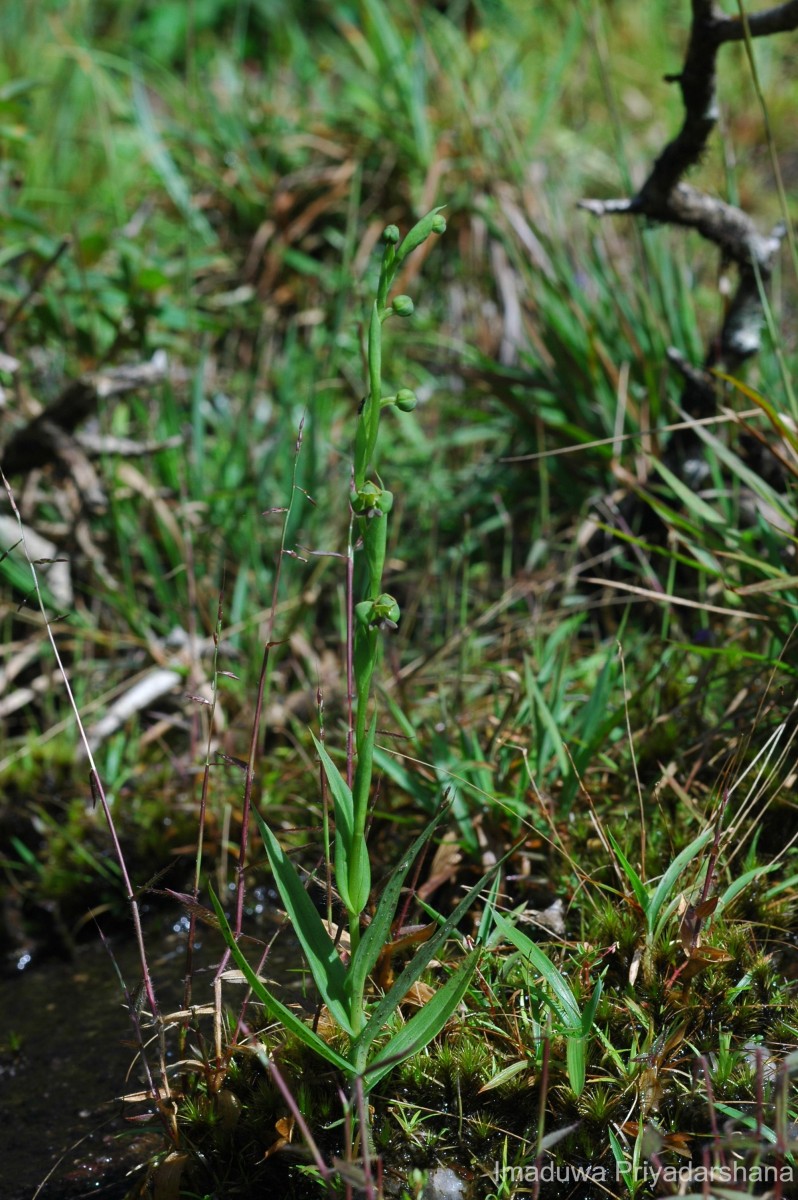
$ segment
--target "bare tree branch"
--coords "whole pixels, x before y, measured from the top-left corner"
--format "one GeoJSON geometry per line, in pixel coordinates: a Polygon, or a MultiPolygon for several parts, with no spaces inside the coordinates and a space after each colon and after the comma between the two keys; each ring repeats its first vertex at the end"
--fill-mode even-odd
{"type": "MultiPolygon", "coordinates": [[[[668,359],[683,377],[680,409],[694,419],[705,419],[717,411],[718,381],[711,368],[722,367],[728,372],[759,351],[764,317],[762,293],[770,278],[786,228],[782,223],[768,234],[761,233],[750,216],[741,209],[702,192],[683,179],[690,169],[699,163],[718,119],[716,76],[718,49],[724,44],[798,29],[798,0],[794,0],[744,18],[727,16],[713,0],[691,0],[692,20],[682,72],[666,77],[666,82],[679,83],[685,112],[680,130],[658,156],[638,194],[630,198],[583,200],[579,206],[596,216],[625,213],[661,223],[694,229],[720,249],[724,261],[736,264],[738,275],[737,286],[718,335],[711,341],[702,366],[691,365],[676,348],[668,351],[668,359]]],[[[673,434],[661,459],[687,486],[700,487],[707,471],[703,444],[693,429],[673,434]]],[[[619,521],[629,521],[638,499],[630,491],[620,506],[619,521]]],[[[596,545],[590,544],[590,552],[596,554],[596,545]]]]}
{"type": "MultiPolygon", "coordinates": [[[[762,316],[760,288],[768,282],[786,229],[782,224],[765,236],[745,212],[703,192],[682,180],[686,173],[699,162],[717,121],[716,70],[717,51],[724,43],[741,40],[746,36],[744,20],[724,14],[712,0],[692,0],[692,24],[683,67],[680,73],[665,79],[679,84],[685,109],[681,129],[662,151],[638,194],[632,198],[582,201],[579,206],[595,215],[632,214],[662,223],[692,228],[721,249],[724,258],[740,268],[737,290],[714,350],[708,356],[708,365],[717,365],[721,360],[729,369],[759,350],[762,316]]],[[[798,0],[793,0],[746,18],[751,37],[759,37],[798,28],[798,0]]]]}
{"type": "MultiPolygon", "coordinates": [[[[748,15],[747,21],[750,37],[755,38],[798,29],[798,0],[790,0],[788,2],[758,13],[748,15]]],[[[744,40],[746,35],[743,21],[738,17],[729,17],[716,13],[715,22],[715,33],[719,43],[744,40]]]]}

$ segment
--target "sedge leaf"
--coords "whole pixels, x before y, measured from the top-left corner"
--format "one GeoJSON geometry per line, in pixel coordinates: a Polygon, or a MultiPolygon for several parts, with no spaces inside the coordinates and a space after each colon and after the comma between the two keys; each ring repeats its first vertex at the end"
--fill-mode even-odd
{"type": "Polygon", "coordinates": [[[393,985],[374,1009],[366,1025],[357,1038],[358,1047],[366,1046],[372,1042],[382,1027],[429,963],[437,954],[453,929],[466,913],[485,886],[515,850],[511,850],[488,871],[468,892],[447,919],[443,920],[439,931],[420,947],[413,958],[396,979],[393,985]]]}
{"type": "Polygon", "coordinates": [[[568,1037],[566,1043],[566,1067],[570,1086],[576,1097],[580,1097],[584,1089],[586,1077],[587,1045],[587,1040],[583,1035],[568,1037]]]}
{"type": "Polygon", "coordinates": [[[667,909],[655,928],[660,911],[671,893],[683,870],[695,856],[714,836],[713,828],[708,827],[677,855],[665,872],[650,899],[647,914],[649,929],[657,938],[660,934],[668,915],[667,909]]]}
{"type": "Polygon", "coordinates": [[[636,899],[642,910],[647,916],[650,900],[649,892],[640,877],[624,854],[612,833],[608,830],[608,836],[614,851],[630,883],[636,899]]]}
{"type": "Polygon", "coordinates": [[[504,937],[517,947],[544,979],[556,998],[556,1002],[550,1004],[561,1023],[565,1033],[577,1031],[581,1032],[581,1017],[578,1004],[569,985],[564,977],[547,956],[530,938],[499,913],[494,913],[494,921],[504,937]]]}

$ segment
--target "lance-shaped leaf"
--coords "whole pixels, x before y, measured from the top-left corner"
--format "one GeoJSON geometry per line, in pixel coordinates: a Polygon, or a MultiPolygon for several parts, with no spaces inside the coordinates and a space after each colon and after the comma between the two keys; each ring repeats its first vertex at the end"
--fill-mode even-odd
{"type": "Polygon", "coordinates": [[[617,858],[621,865],[633,890],[635,897],[643,912],[647,913],[650,898],[649,893],[644,883],[619,846],[611,831],[607,831],[609,839],[617,858]]]}
{"type": "Polygon", "coordinates": [[[576,1096],[581,1095],[585,1084],[588,1042],[599,1000],[602,992],[603,982],[599,979],[584,1013],[580,1013],[579,1005],[567,981],[537,944],[500,914],[494,912],[494,920],[503,937],[518,948],[547,983],[553,994],[542,994],[542,998],[553,1011],[560,1025],[560,1032],[566,1035],[566,1063],[570,1085],[576,1096]]]}
{"type": "Polygon", "coordinates": [[[336,829],[335,850],[335,863],[336,885],[344,905],[348,912],[358,911],[351,905],[348,885],[350,868],[349,863],[350,850],[353,843],[354,823],[354,804],[352,792],[321,742],[311,733],[312,737],[325,773],[333,798],[336,829]]]}
{"type": "Polygon", "coordinates": [[[256,998],[264,1006],[271,1017],[281,1023],[285,1029],[331,1064],[351,1076],[352,1071],[351,1064],[333,1049],[294,1012],[281,1003],[269,990],[250,965],[241,950],[227,921],[220,901],[211,888],[211,899],[219,920],[221,930],[235,962],[244,975],[256,998]]]}
{"type": "Polygon", "coordinates": [[[439,1033],[464,996],[476,967],[481,950],[471,951],[451,977],[435,994],[402,1028],[370,1062],[365,1075],[366,1086],[370,1089],[395,1066],[423,1048],[439,1033]]]}
{"type": "Polygon", "coordinates": [[[274,878],[295,933],[302,947],[317,988],[335,1021],[352,1037],[353,1031],[347,1004],[346,972],[335,946],[306,890],[296,869],[263,819],[256,813],[257,819],[274,878]]]}
{"type": "Polygon", "coordinates": [[[716,909],[717,915],[721,914],[724,910],[736,897],[742,891],[752,882],[777,868],[778,863],[772,863],[753,868],[744,873],[729,886],[720,897],[716,909]]]}
{"type": "MultiPolygon", "coordinates": [[[[660,912],[671,894],[685,867],[714,836],[714,830],[710,826],[700,834],[686,847],[679,853],[664,873],[650,900],[647,914],[649,930],[656,939],[660,936],[670,912],[671,905],[667,906],[660,917],[660,912]]],[[[678,900],[678,894],[673,899],[673,906],[678,900]]]]}
{"type": "Polygon", "coordinates": [[[425,844],[430,838],[443,818],[452,807],[448,803],[433,819],[409,849],[400,865],[395,869],[383,891],[372,919],[365,931],[349,965],[347,985],[351,996],[362,995],[367,977],[373,969],[382,950],[390,938],[391,925],[397,912],[403,884],[410,868],[425,844]]]}
{"type": "Polygon", "coordinates": [[[428,964],[437,954],[454,928],[466,913],[482,890],[507,859],[508,854],[494,865],[470,890],[447,919],[443,920],[437,933],[419,948],[415,956],[399,975],[393,985],[374,1009],[366,1025],[356,1040],[359,1052],[371,1043],[412,986],[418,979],[428,964]]]}
{"type": "Polygon", "coordinates": [[[358,758],[353,787],[353,830],[347,855],[348,863],[348,881],[347,888],[351,907],[349,911],[358,914],[365,910],[371,890],[371,872],[366,837],[366,826],[373,768],[373,755],[377,724],[377,713],[375,709],[367,732],[358,747],[358,758]]]}
{"type": "Polygon", "coordinates": [[[581,1030],[581,1015],[577,1001],[566,979],[536,943],[499,913],[494,913],[494,921],[502,936],[518,948],[547,983],[553,994],[549,1002],[561,1024],[563,1033],[571,1033],[581,1030]]]}
{"type": "Polygon", "coordinates": [[[576,1095],[580,1096],[585,1087],[587,1056],[590,1036],[596,1012],[603,988],[603,975],[597,981],[591,998],[581,1017],[581,1035],[567,1037],[566,1050],[566,1062],[570,1085],[576,1095]]]}

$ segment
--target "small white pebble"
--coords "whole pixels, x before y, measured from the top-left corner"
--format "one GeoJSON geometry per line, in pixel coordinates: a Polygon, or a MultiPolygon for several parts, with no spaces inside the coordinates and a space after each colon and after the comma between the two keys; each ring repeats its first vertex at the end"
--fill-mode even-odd
{"type": "Polygon", "coordinates": [[[424,1190],[422,1200],[463,1200],[465,1192],[465,1184],[450,1167],[439,1167],[430,1172],[427,1184],[424,1190]]]}

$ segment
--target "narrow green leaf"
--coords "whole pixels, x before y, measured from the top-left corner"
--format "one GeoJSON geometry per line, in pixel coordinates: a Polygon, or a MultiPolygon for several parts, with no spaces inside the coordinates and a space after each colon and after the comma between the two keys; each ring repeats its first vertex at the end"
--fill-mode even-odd
{"type": "Polygon", "coordinates": [[[218,238],[208,220],[196,205],[189,184],[175,162],[158,130],[147,90],[138,77],[133,78],[133,104],[145,152],[171,199],[193,230],[207,247],[218,245],[218,238]]]}
{"type": "Polygon", "coordinates": [[[587,1040],[583,1035],[568,1037],[566,1044],[566,1065],[569,1082],[572,1090],[577,1097],[581,1095],[584,1089],[586,1077],[587,1046],[587,1040]]]}
{"type": "Polygon", "coordinates": [[[535,1071],[535,1063],[527,1059],[522,1059],[516,1061],[490,1077],[490,1080],[479,1089],[479,1094],[487,1093],[501,1087],[506,1083],[510,1081],[520,1074],[527,1072],[531,1074],[535,1071]]]}
{"type": "MultiPolygon", "coordinates": [[[[354,779],[353,798],[353,832],[348,854],[348,878],[347,889],[349,894],[350,912],[359,915],[367,906],[371,890],[371,871],[366,836],[366,827],[373,769],[373,753],[377,722],[377,713],[375,708],[366,736],[358,743],[358,760],[354,779]]],[[[365,696],[359,702],[365,704],[365,696]]]]}
{"type": "Polygon", "coordinates": [[[699,495],[684,483],[659,459],[653,458],[652,464],[687,510],[699,524],[713,526],[724,526],[726,522],[724,516],[701,499],[699,495]]]}
{"type": "Polygon", "coordinates": [[[393,985],[374,1009],[366,1025],[357,1039],[359,1048],[371,1043],[412,986],[432,959],[438,952],[452,931],[474,902],[487,883],[514,851],[512,849],[488,871],[468,892],[447,919],[443,920],[439,931],[421,946],[414,957],[397,978],[393,985]]]}
{"type": "Polygon", "coordinates": [[[613,667],[617,667],[617,656],[614,649],[608,652],[600,673],[586,705],[579,711],[575,734],[570,740],[574,743],[572,751],[573,768],[565,778],[559,804],[567,810],[572,804],[586,769],[595,757],[597,748],[606,743],[607,734],[617,726],[617,713],[609,707],[610,692],[613,681],[613,667]]]}
{"type": "Polygon", "coordinates": [[[337,767],[329,755],[324,745],[311,730],[311,736],[324,769],[333,797],[336,808],[335,812],[336,822],[341,824],[351,838],[353,826],[353,817],[354,809],[352,793],[337,767]]]}
{"type": "Polygon", "coordinates": [[[373,755],[377,724],[377,713],[375,709],[365,739],[357,746],[358,758],[353,787],[353,838],[361,838],[365,836],[371,782],[373,771],[373,755]]]}
{"type": "Polygon", "coordinates": [[[763,894],[766,900],[772,899],[786,890],[788,890],[798,885],[798,874],[794,874],[770,888],[763,894]]]}
{"type": "Polygon", "coordinates": [[[496,902],[501,884],[500,878],[496,875],[491,886],[480,921],[476,937],[477,944],[484,946],[488,944],[490,933],[494,923],[493,919],[496,909],[496,902]]]}
{"type": "Polygon", "coordinates": [[[219,920],[221,931],[237,965],[244,975],[257,1000],[262,1003],[271,1017],[281,1023],[285,1029],[331,1064],[349,1075],[353,1072],[351,1065],[306,1024],[297,1014],[280,1002],[257,976],[240,949],[226,919],[221,903],[211,888],[210,890],[211,900],[219,920]]]}
{"type": "Polygon", "coordinates": [[[533,700],[543,726],[550,737],[554,754],[556,755],[561,776],[565,779],[569,777],[570,765],[555,718],[540,688],[527,664],[525,680],[527,690],[533,700]]]}
{"type": "Polygon", "coordinates": [[[586,1035],[590,1034],[598,1005],[603,989],[603,973],[596,983],[591,999],[582,1014],[581,1027],[582,1033],[586,1035]]]}
{"type": "Polygon", "coordinates": [[[715,912],[718,916],[751,882],[776,869],[778,864],[772,863],[751,869],[732,882],[719,899],[715,912]]]}
{"type": "Polygon", "coordinates": [[[255,813],[275,881],[297,937],[305,954],[310,970],[320,994],[336,1022],[352,1037],[353,1030],[347,1005],[346,971],[335,947],[293,864],[260,814],[255,813]]]}
{"type": "Polygon", "coordinates": [[[622,851],[612,833],[608,830],[608,836],[617,857],[629,881],[635,896],[640,906],[647,915],[650,901],[649,891],[622,851]]]}
{"type": "Polygon", "coordinates": [[[335,864],[336,884],[347,912],[361,911],[355,909],[350,902],[348,885],[350,865],[349,857],[353,843],[354,817],[354,805],[352,793],[324,746],[311,731],[311,735],[324,770],[333,799],[336,829],[335,844],[335,864]]]}
{"type": "Polygon", "coordinates": [[[435,994],[403,1027],[374,1058],[368,1068],[367,1083],[369,1090],[385,1075],[403,1060],[425,1047],[440,1031],[466,992],[481,952],[473,950],[446,983],[435,994]]]}
{"type": "Polygon", "coordinates": [[[683,870],[703,847],[715,836],[713,830],[710,826],[699,835],[683,850],[678,854],[664,874],[650,899],[648,913],[649,930],[658,936],[664,924],[664,918],[658,922],[658,915],[664,903],[669,897],[683,870]]]}
{"type": "Polygon", "coordinates": [[[383,891],[372,919],[362,936],[360,943],[349,965],[347,983],[350,996],[362,995],[365,983],[390,935],[391,924],[396,914],[403,884],[410,868],[421,850],[450,809],[447,804],[431,821],[409,849],[399,866],[395,869],[383,891]]]}
{"type": "Polygon", "coordinates": [[[371,872],[368,848],[364,837],[355,839],[349,854],[349,877],[347,885],[347,890],[349,899],[348,912],[359,916],[367,906],[371,889],[371,872]]]}
{"type": "Polygon", "coordinates": [[[580,1127],[581,1121],[578,1121],[571,1124],[552,1131],[540,1140],[537,1147],[537,1153],[541,1154],[552,1148],[580,1127]]]}
{"type": "Polygon", "coordinates": [[[635,1194],[634,1180],[627,1155],[619,1140],[610,1127],[607,1131],[612,1151],[616,1164],[616,1170],[618,1174],[624,1181],[631,1195],[635,1194]]]}
{"type": "Polygon", "coordinates": [[[499,913],[494,913],[494,920],[505,939],[515,945],[532,964],[537,972],[542,976],[556,997],[558,1002],[553,1007],[563,1026],[563,1032],[577,1030],[581,1031],[581,1017],[578,1004],[566,979],[537,944],[499,913]]]}
{"type": "Polygon", "coordinates": [[[568,1039],[566,1049],[566,1061],[569,1081],[573,1090],[577,1096],[581,1095],[585,1085],[587,1054],[590,1036],[596,1011],[603,989],[603,976],[597,982],[590,1000],[581,1017],[581,1036],[568,1039]]]}

